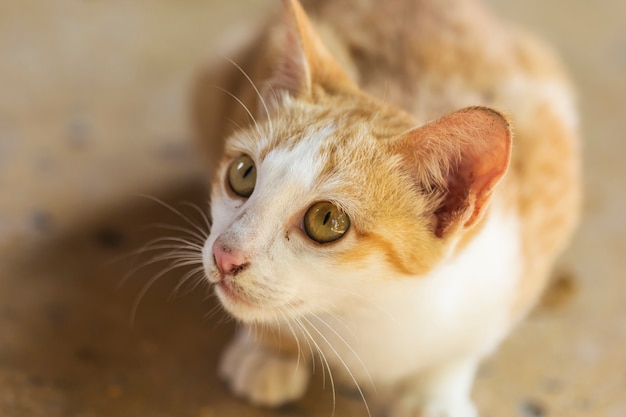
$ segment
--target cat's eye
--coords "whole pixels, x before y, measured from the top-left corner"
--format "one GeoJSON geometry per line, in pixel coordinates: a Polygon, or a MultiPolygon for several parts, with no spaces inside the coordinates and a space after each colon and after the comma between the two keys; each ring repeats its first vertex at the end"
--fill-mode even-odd
{"type": "Polygon", "coordinates": [[[324,201],[313,204],[305,214],[303,224],[305,233],[313,240],[319,243],[329,243],[340,239],[348,230],[350,226],[350,222],[349,217],[334,204],[328,201],[324,201]]]}
{"type": "Polygon", "coordinates": [[[233,161],[229,169],[228,176],[228,182],[230,187],[234,193],[242,197],[247,198],[253,193],[256,182],[256,168],[252,159],[246,155],[241,155],[233,161]]]}

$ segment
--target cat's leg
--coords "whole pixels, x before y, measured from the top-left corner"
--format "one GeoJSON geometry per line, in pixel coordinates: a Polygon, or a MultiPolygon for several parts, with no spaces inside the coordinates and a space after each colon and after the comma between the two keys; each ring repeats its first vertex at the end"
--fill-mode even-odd
{"type": "Polygon", "coordinates": [[[479,358],[472,357],[449,362],[433,368],[411,381],[401,395],[392,400],[390,417],[477,417],[477,413],[470,397],[471,389],[477,367],[479,363],[479,358]]]}
{"type": "Polygon", "coordinates": [[[255,405],[270,406],[278,406],[300,398],[305,392],[310,376],[310,370],[306,359],[295,345],[295,341],[280,335],[281,341],[272,335],[256,336],[248,327],[242,327],[238,332],[223,354],[219,369],[220,375],[226,380],[233,392],[237,395],[245,398],[255,405]]]}

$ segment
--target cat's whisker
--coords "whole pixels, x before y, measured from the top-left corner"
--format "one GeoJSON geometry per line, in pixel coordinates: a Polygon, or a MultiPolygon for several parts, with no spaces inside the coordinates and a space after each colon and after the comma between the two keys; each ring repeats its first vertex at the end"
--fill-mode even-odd
{"type": "MultiPolygon", "coordinates": [[[[221,319],[218,323],[219,325],[223,325],[234,322],[237,326],[239,324],[234,317],[233,317],[228,314],[223,314],[221,319]]],[[[223,311],[225,310],[223,309],[222,309],[223,311]]]]}
{"type": "MultiPolygon", "coordinates": [[[[298,317],[294,320],[299,324],[301,328],[314,345],[319,355],[322,362],[323,378],[324,384],[326,379],[325,374],[324,365],[328,371],[332,394],[333,400],[333,411],[332,416],[334,417],[336,409],[336,389],[335,384],[330,365],[323,351],[319,345],[306,327],[304,323],[303,324],[298,317]]],[[[321,333],[303,316],[299,316],[303,319],[308,322],[311,327],[319,334],[321,333]]]]}
{"type": "Polygon", "coordinates": [[[189,240],[179,237],[174,236],[170,236],[170,237],[163,238],[164,242],[166,240],[172,242],[177,242],[182,244],[187,245],[187,247],[196,249],[200,252],[203,248],[203,245],[189,241],[189,240]]]}
{"type": "Polygon", "coordinates": [[[355,291],[352,291],[347,288],[335,288],[335,291],[342,291],[347,294],[355,297],[367,303],[371,306],[387,316],[394,322],[397,323],[399,322],[397,318],[388,311],[387,309],[375,302],[370,298],[362,294],[355,291]]]}
{"type": "MultiPolygon", "coordinates": [[[[219,298],[214,291],[208,291],[205,298],[204,296],[204,301],[208,301],[212,297],[215,301],[213,308],[208,311],[203,317],[208,320],[214,315],[218,314],[221,312],[225,311],[224,307],[219,300],[219,298]]],[[[221,314],[221,319],[214,324],[216,328],[227,323],[235,321],[235,319],[232,315],[228,314],[221,314]]]]}
{"type": "MultiPolygon", "coordinates": [[[[267,330],[267,325],[265,321],[257,321],[251,326],[254,327],[254,338],[257,340],[264,339],[266,338],[267,330]]],[[[261,345],[257,344],[254,349],[259,349],[261,345]]]]}
{"type": "MultiPolygon", "coordinates": [[[[275,100],[278,101],[279,98],[277,93],[273,86],[268,79],[267,81],[266,79],[265,84],[269,89],[270,89],[275,100]]],[[[278,106],[276,111],[280,111],[280,106],[278,106]]]]}
{"type": "Polygon", "coordinates": [[[186,222],[197,231],[201,234],[206,233],[202,229],[187,216],[169,204],[158,198],[150,195],[144,194],[138,194],[139,197],[147,198],[147,199],[151,200],[164,207],[173,213],[177,215],[186,222]]]}
{"type": "MultiPolygon", "coordinates": [[[[208,284],[208,282],[201,271],[200,271],[196,273],[187,278],[187,281],[191,281],[193,282],[190,286],[188,290],[187,290],[181,295],[186,295],[192,293],[196,291],[198,287],[204,284],[208,284]]],[[[174,292],[173,296],[176,297],[179,295],[175,293],[174,292]]],[[[180,282],[179,285],[182,289],[182,286],[180,282]]]]}
{"type": "Polygon", "coordinates": [[[275,336],[275,342],[277,342],[278,346],[279,353],[282,347],[281,330],[280,322],[279,319],[278,314],[274,311],[273,310],[272,314],[274,321],[275,327],[272,327],[268,322],[268,324],[272,329],[275,336]]]}
{"type": "Polygon", "coordinates": [[[259,136],[263,136],[260,126],[255,118],[249,109],[241,99],[240,99],[235,95],[227,90],[223,88],[218,86],[213,87],[223,92],[231,97],[241,105],[252,121],[259,136]]]}
{"type": "MultiPolygon", "coordinates": [[[[265,83],[268,89],[270,90],[275,102],[278,103],[279,101],[279,96],[274,87],[269,81],[270,80],[266,80],[265,83]]],[[[275,111],[277,117],[280,118],[281,116],[281,107],[283,106],[274,106],[273,110],[275,111]]],[[[269,120],[271,121],[272,119],[270,116],[269,120]]]]}
{"type": "Polygon", "coordinates": [[[254,90],[258,97],[263,107],[266,114],[268,124],[271,136],[273,136],[274,132],[271,115],[270,114],[269,109],[264,98],[263,97],[255,84],[247,73],[235,62],[229,58],[225,58],[242,73],[254,90]]]}
{"type": "Polygon", "coordinates": [[[252,325],[251,325],[247,327],[248,333],[248,338],[256,338],[256,326],[252,325]]]}
{"type": "MultiPolygon", "coordinates": [[[[208,320],[209,319],[210,319],[216,314],[220,311],[223,311],[223,308],[219,302],[216,302],[212,308],[206,313],[205,312],[204,318],[208,320]]],[[[203,299],[206,301],[214,294],[209,294],[208,296],[203,299]]],[[[232,317],[227,315],[228,319],[234,320],[232,317]]]]}
{"type": "Polygon", "coordinates": [[[189,271],[180,279],[178,283],[173,290],[170,298],[177,296],[180,290],[187,281],[199,275],[202,277],[204,272],[204,268],[202,264],[199,266],[189,271]]]}
{"type": "MultiPolygon", "coordinates": [[[[315,359],[315,354],[313,350],[313,345],[312,347],[311,343],[304,333],[302,329],[302,325],[296,320],[294,320],[294,324],[295,323],[303,336],[304,341],[306,342],[309,349],[311,359],[312,363],[312,369],[313,373],[315,373],[317,367],[315,359]]],[[[288,311],[288,317],[294,317],[294,314],[288,311]]],[[[289,318],[287,318],[287,322],[289,323],[289,318]]]]}
{"type": "Polygon", "coordinates": [[[157,263],[166,261],[170,260],[179,259],[173,255],[172,251],[161,255],[156,255],[136,266],[132,268],[125,274],[117,285],[118,289],[123,287],[129,279],[139,271],[149,266],[157,263]]]}
{"type": "MultiPolygon", "coordinates": [[[[138,249],[129,253],[123,255],[110,261],[110,263],[118,262],[131,256],[154,251],[152,250],[167,249],[176,249],[188,251],[190,253],[197,253],[199,257],[202,249],[200,245],[183,238],[172,236],[165,236],[157,238],[151,240],[138,249]],[[156,245],[161,242],[168,243],[161,245],[156,245]]],[[[135,269],[133,273],[137,271],[135,269]]],[[[131,276],[132,274],[126,274],[131,276]]]]}
{"type": "Polygon", "coordinates": [[[189,246],[178,244],[162,244],[160,245],[156,244],[154,245],[136,250],[128,254],[128,256],[139,255],[158,250],[164,250],[168,249],[175,250],[185,251],[190,254],[198,254],[196,255],[201,256],[195,248],[190,248],[189,246]]]}
{"type": "Polygon", "coordinates": [[[285,320],[285,322],[289,327],[292,331],[296,339],[296,343],[300,346],[299,342],[299,338],[297,334],[294,330],[299,330],[308,346],[311,359],[312,363],[312,370],[314,374],[316,370],[315,356],[311,345],[309,341],[305,336],[300,327],[300,323],[297,323],[294,319],[297,315],[290,306],[283,306],[280,311],[285,320]],[[291,325],[292,321],[297,325],[297,329],[294,329],[291,325]]]}
{"type": "MultiPolygon", "coordinates": [[[[311,342],[315,348],[315,352],[316,352],[319,359],[322,370],[322,386],[324,390],[326,386],[326,378],[325,374],[326,368],[325,357],[319,346],[314,339],[311,334],[306,328],[303,322],[298,318],[292,315],[292,320],[297,324],[300,331],[304,339],[309,345],[311,348],[311,342]]],[[[314,360],[314,352],[311,351],[311,356],[314,360]]],[[[315,374],[316,370],[314,367],[313,371],[315,374]]]]}
{"type": "Polygon", "coordinates": [[[197,263],[201,263],[202,259],[196,251],[189,251],[185,253],[181,253],[185,248],[181,248],[164,254],[156,255],[144,262],[139,265],[132,268],[125,274],[118,284],[118,288],[121,288],[128,280],[128,279],[138,271],[150,265],[168,260],[173,260],[180,259],[184,257],[188,260],[192,260],[197,263]]]}
{"type": "Polygon", "coordinates": [[[197,264],[197,261],[187,260],[189,261],[181,261],[175,262],[167,268],[158,273],[143,286],[136,299],[131,310],[130,319],[130,324],[133,328],[135,321],[137,312],[141,301],[147,293],[152,286],[162,277],[171,271],[183,267],[197,264]]]}
{"type": "Polygon", "coordinates": [[[162,237],[155,238],[143,245],[143,247],[147,247],[153,244],[162,242],[175,241],[179,243],[182,243],[186,245],[197,245],[197,244],[186,239],[176,236],[160,236],[162,237]]]}
{"type": "Polygon", "coordinates": [[[201,260],[196,257],[192,256],[173,256],[169,259],[171,260],[182,261],[192,261],[199,265],[201,265],[201,260]]]}
{"type": "Polygon", "coordinates": [[[237,130],[243,130],[243,128],[236,122],[231,118],[226,116],[224,116],[224,119],[229,121],[230,122],[236,127],[239,129],[237,130]]]}
{"type": "MultiPolygon", "coordinates": [[[[296,364],[296,368],[294,373],[294,377],[296,375],[298,370],[301,363],[302,355],[302,350],[299,339],[289,321],[281,311],[280,313],[284,320],[293,337],[295,340],[298,352],[298,354],[296,364]]],[[[277,318],[278,324],[280,327],[280,322],[277,318]]]]}
{"type": "MultiPolygon", "coordinates": [[[[259,323],[255,322],[254,323],[248,326],[249,330],[249,335],[253,335],[253,339],[258,340],[259,332],[259,323]]],[[[255,350],[258,350],[259,348],[258,344],[255,345],[255,350]]]]}
{"type": "Polygon", "coordinates": [[[210,284],[207,278],[206,273],[204,270],[204,266],[202,269],[201,275],[200,273],[195,280],[196,281],[193,285],[191,289],[191,291],[195,291],[198,287],[202,285],[207,285],[205,286],[210,287],[210,284]]]}
{"type": "MultiPolygon", "coordinates": [[[[297,318],[292,316],[293,321],[298,327],[305,341],[309,344],[309,348],[311,349],[311,357],[314,358],[316,353],[319,358],[320,362],[320,366],[322,370],[322,376],[323,390],[326,386],[326,371],[328,364],[324,355],[319,346],[315,340],[302,322],[297,318]],[[315,351],[312,350],[313,346],[315,349],[315,351]]],[[[313,373],[317,372],[315,366],[313,369],[313,373]]],[[[330,386],[334,386],[332,382],[330,386]]]]}
{"type": "MultiPolygon", "coordinates": [[[[185,245],[173,244],[167,244],[157,245],[158,242],[153,242],[142,246],[141,248],[134,250],[112,259],[107,261],[105,265],[110,265],[131,257],[143,254],[157,250],[174,249],[187,250],[191,253],[197,253],[198,251],[185,245]]],[[[159,241],[165,241],[165,239],[159,239],[159,241]]]]}
{"type": "Polygon", "coordinates": [[[376,388],[373,380],[370,373],[365,364],[362,360],[358,354],[339,332],[338,332],[325,320],[315,313],[311,313],[313,317],[321,323],[331,331],[350,351],[359,363],[367,376],[367,377],[374,392],[376,392],[376,388]]]}
{"type": "MultiPolygon", "coordinates": [[[[265,83],[267,87],[268,88],[269,88],[274,98],[275,102],[279,102],[279,97],[274,87],[269,81],[270,80],[266,80],[265,83]]],[[[278,118],[280,118],[281,114],[280,115],[281,110],[281,106],[275,106],[275,110],[277,114],[278,118]]]]}
{"type": "Polygon", "coordinates": [[[205,241],[208,236],[209,236],[211,228],[212,228],[212,223],[209,218],[209,215],[196,204],[188,201],[183,201],[181,204],[189,207],[195,210],[201,217],[203,219],[207,229],[203,234],[205,241]]]}
{"type": "Polygon", "coordinates": [[[345,329],[348,333],[354,337],[356,337],[356,335],[353,329],[337,314],[330,310],[325,312],[325,314],[327,314],[331,317],[345,329]]]}
{"type": "Polygon", "coordinates": [[[274,334],[272,333],[274,332],[270,332],[267,321],[263,321],[256,324],[259,328],[259,332],[261,337],[265,340],[270,337],[270,333],[274,334]]]}
{"type": "Polygon", "coordinates": [[[323,333],[308,319],[304,316],[301,316],[322,339],[333,352],[337,358],[339,360],[354,383],[363,401],[369,417],[373,417],[371,415],[370,409],[362,389],[356,378],[345,361],[323,333]]]}
{"type": "Polygon", "coordinates": [[[157,223],[147,226],[149,227],[181,232],[186,234],[198,240],[198,244],[204,243],[204,242],[209,235],[205,232],[201,234],[191,229],[180,226],[161,223],[157,223]]]}

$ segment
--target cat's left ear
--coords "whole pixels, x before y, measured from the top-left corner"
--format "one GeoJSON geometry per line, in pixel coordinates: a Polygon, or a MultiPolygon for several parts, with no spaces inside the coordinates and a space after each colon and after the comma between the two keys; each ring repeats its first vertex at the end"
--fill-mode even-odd
{"type": "Polygon", "coordinates": [[[436,121],[408,132],[397,143],[399,151],[410,164],[413,176],[420,186],[434,195],[438,195],[438,205],[433,214],[435,236],[445,237],[454,231],[473,226],[481,219],[490,201],[494,188],[509,168],[511,149],[511,130],[507,119],[497,111],[481,107],[471,107],[449,114],[436,121]]]}
{"type": "Polygon", "coordinates": [[[265,89],[264,99],[271,104],[281,99],[285,94],[294,97],[310,97],[313,93],[314,86],[318,85],[328,91],[344,89],[355,89],[356,87],[325,47],[319,35],[298,0],[283,0],[283,37],[276,47],[277,55],[274,69],[272,75],[268,81],[269,88],[265,89]]]}

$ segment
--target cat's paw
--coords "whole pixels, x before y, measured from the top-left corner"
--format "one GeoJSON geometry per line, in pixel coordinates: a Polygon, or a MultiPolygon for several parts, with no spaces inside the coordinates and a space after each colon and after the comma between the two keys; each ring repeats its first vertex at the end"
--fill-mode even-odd
{"type": "Polygon", "coordinates": [[[421,401],[416,398],[407,397],[397,402],[392,409],[389,417],[477,417],[478,414],[473,404],[469,400],[465,401],[445,401],[441,400],[421,401]]]}
{"type": "Polygon", "coordinates": [[[299,361],[297,357],[286,356],[279,353],[267,350],[257,345],[248,338],[244,337],[237,337],[228,347],[223,355],[219,371],[221,377],[225,379],[234,393],[256,405],[274,407],[296,400],[304,394],[310,376],[310,372],[303,361],[299,361]]]}

